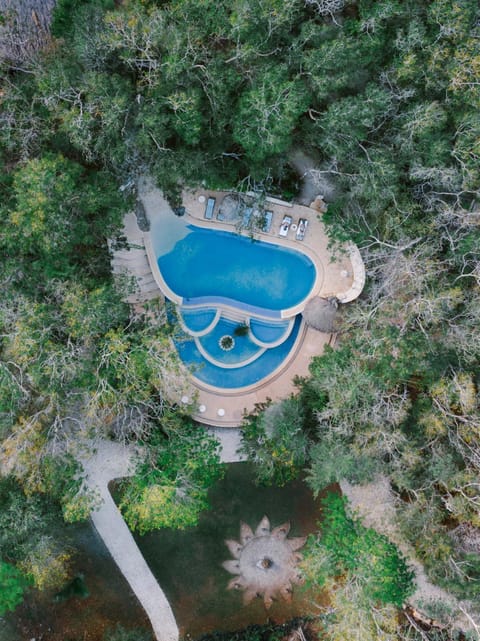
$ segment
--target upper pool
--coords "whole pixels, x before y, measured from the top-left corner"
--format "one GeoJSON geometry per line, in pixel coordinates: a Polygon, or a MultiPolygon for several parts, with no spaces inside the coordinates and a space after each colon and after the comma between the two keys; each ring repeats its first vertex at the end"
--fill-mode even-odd
{"type": "Polygon", "coordinates": [[[223,298],[235,305],[242,304],[277,311],[292,308],[306,299],[314,284],[317,270],[309,257],[299,251],[260,241],[255,241],[239,234],[187,225],[188,232],[175,243],[173,247],[163,253],[157,249],[159,270],[168,287],[185,302],[207,297],[223,298]]]}

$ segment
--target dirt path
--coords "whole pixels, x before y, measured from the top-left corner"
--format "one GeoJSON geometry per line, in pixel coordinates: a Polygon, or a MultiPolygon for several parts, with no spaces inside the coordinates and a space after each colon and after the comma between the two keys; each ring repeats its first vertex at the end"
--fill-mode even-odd
{"type": "Polygon", "coordinates": [[[315,199],[318,195],[322,195],[326,201],[332,201],[335,196],[335,188],[327,173],[318,173],[318,164],[314,158],[306,154],[304,151],[297,149],[290,154],[289,158],[289,162],[299,175],[301,180],[301,187],[300,192],[296,200],[302,205],[309,206],[315,199]]]}

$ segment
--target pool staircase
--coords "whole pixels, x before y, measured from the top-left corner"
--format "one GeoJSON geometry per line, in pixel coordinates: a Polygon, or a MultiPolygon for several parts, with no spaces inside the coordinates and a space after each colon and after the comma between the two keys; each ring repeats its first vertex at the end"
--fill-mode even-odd
{"type": "Polygon", "coordinates": [[[110,246],[112,271],[116,276],[125,280],[125,286],[127,293],[124,299],[131,304],[141,304],[153,299],[164,298],[152,274],[145,247],[143,233],[138,226],[137,219],[134,213],[130,212],[125,215],[123,223],[123,235],[126,239],[126,246],[116,249],[111,241],[110,246]]]}
{"type": "Polygon", "coordinates": [[[236,322],[240,325],[248,324],[249,318],[249,314],[245,313],[246,312],[240,310],[236,310],[232,308],[222,310],[222,316],[227,319],[236,322]]]}

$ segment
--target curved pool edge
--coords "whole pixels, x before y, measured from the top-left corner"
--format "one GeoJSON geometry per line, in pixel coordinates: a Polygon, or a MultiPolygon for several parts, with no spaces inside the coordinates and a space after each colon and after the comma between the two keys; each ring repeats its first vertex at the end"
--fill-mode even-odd
{"type": "Polygon", "coordinates": [[[200,337],[204,336],[214,329],[217,324],[219,319],[221,315],[221,309],[217,307],[214,317],[210,323],[206,327],[201,330],[193,330],[188,326],[183,317],[180,307],[177,307],[176,312],[179,324],[184,332],[189,335],[193,337],[200,337]]]}
{"type": "MultiPolygon", "coordinates": [[[[309,291],[300,302],[293,306],[279,310],[272,310],[245,303],[224,297],[214,296],[206,296],[194,298],[186,298],[173,291],[165,280],[160,270],[151,232],[144,232],[144,243],[148,259],[154,279],[164,296],[179,305],[187,307],[199,306],[218,305],[227,310],[246,310],[266,319],[277,318],[287,319],[301,313],[310,299],[321,292],[324,281],[324,267],[316,253],[305,245],[299,245],[298,241],[290,241],[270,234],[258,233],[259,239],[263,243],[289,250],[306,257],[311,261],[315,272],[315,278],[309,291]]],[[[216,221],[212,224],[208,221],[201,221],[187,214],[187,218],[193,226],[202,229],[210,229],[214,231],[222,231],[234,235],[238,234],[233,226],[216,221]]],[[[241,237],[247,237],[246,233],[241,233],[241,237]]]]}
{"type": "Polygon", "coordinates": [[[289,352],[282,362],[273,370],[262,379],[254,383],[249,384],[242,387],[232,388],[219,388],[203,381],[199,379],[193,374],[190,375],[196,386],[199,389],[217,394],[223,397],[236,397],[245,395],[258,390],[267,385],[286,369],[288,368],[292,361],[296,356],[302,344],[304,335],[308,327],[303,319],[300,324],[296,338],[289,352]]]}
{"type": "Polygon", "coordinates": [[[200,423],[213,427],[229,429],[241,427],[244,422],[245,415],[252,412],[258,404],[262,404],[271,400],[275,402],[288,397],[298,391],[293,382],[294,377],[305,377],[309,375],[309,367],[312,357],[320,355],[327,345],[332,346],[335,342],[335,334],[321,334],[307,326],[301,343],[298,347],[295,354],[291,353],[291,360],[285,364],[285,368],[274,373],[252,389],[248,390],[241,388],[232,394],[223,394],[221,390],[207,388],[202,382],[197,380],[190,374],[190,378],[197,391],[197,410],[192,413],[192,417],[200,423]],[[218,408],[225,408],[225,415],[221,416],[217,414],[218,408]],[[198,411],[201,404],[206,408],[204,412],[198,411]]]}
{"type": "Polygon", "coordinates": [[[154,279],[160,290],[161,290],[165,297],[169,299],[181,307],[183,301],[183,297],[178,296],[168,285],[164,279],[159,269],[152,241],[151,232],[144,232],[144,243],[147,256],[154,279]]]}
{"type": "MultiPolygon", "coordinates": [[[[236,369],[248,365],[252,363],[259,358],[264,354],[267,348],[262,347],[256,352],[245,360],[233,363],[227,363],[219,361],[209,354],[207,350],[203,346],[197,339],[199,337],[193,337],[195,343],[197,348],[200,353],[207,361],[213,365],[222,369],[236,369]]],[[[227,388],[217,388],[215,389],[229,389],[227,388]]]]}
{"type": "Polygon", "coordinates": [[[275,340],[270,342],[264,341],[257,338],[251,328],[249,334],[250,340],[256,344],[261,347],[269,348],[274,348],[278,346],[287,339],[291,332],[295,323],[295,317],[292,317],[289,321],[287,326],[281,336],[275,340]]]}

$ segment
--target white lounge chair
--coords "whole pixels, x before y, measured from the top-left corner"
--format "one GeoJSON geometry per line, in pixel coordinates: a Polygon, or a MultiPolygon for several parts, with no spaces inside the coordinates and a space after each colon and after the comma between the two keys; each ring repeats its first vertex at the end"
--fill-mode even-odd
{"type": "Polygon", "coordinates": [[[291,216],[285,215],[282,221],[279,232],[279,236],[286,237],[288,233],[292,220],[291,216]]]}
{"type": "Polygon", "coordinates": [[[308,225],[309,220],[302,218],[300,218],[298,224],[297,231],[295,236],[296,240],[300,240],[303,241],[308,225]]]}

